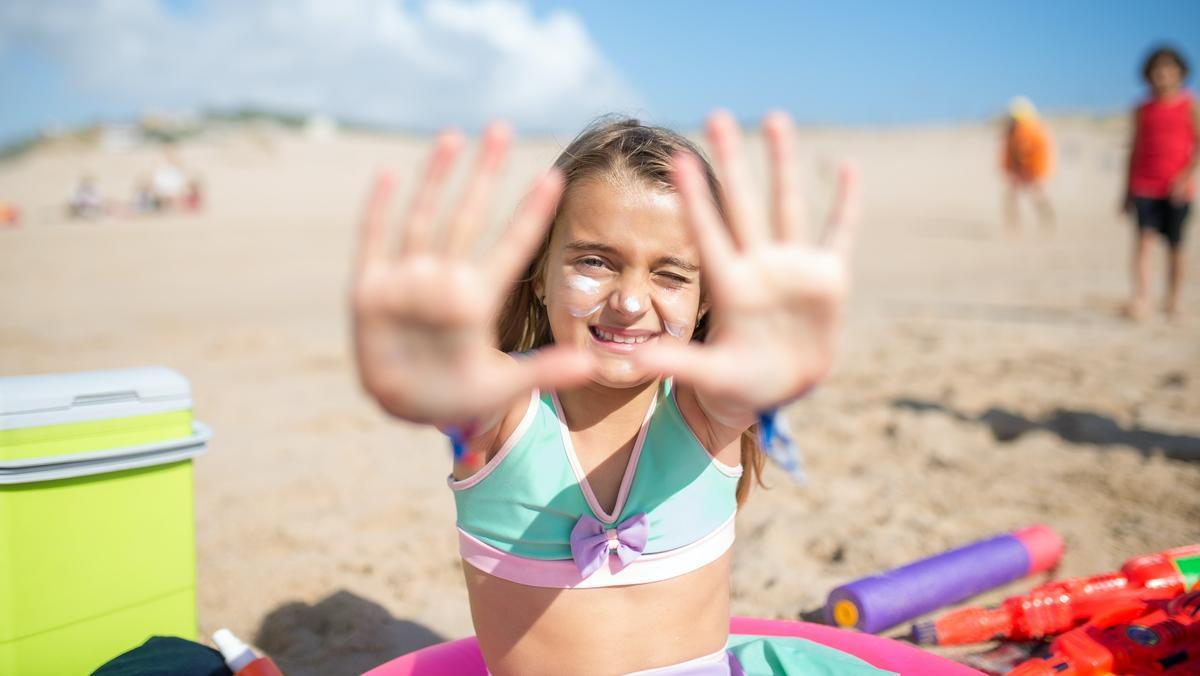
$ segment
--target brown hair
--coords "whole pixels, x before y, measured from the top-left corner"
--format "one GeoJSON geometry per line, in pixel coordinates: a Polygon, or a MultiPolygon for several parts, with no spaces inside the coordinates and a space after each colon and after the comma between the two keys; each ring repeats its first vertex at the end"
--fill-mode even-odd
{"type": "MultiPolygon", "coordinates": [[[[535,291],[543,272],[555,223],[574,186],[590,179],[606,179],[619,182],[641,183],[657,190],[675,191],[670,179],[672,157],[681,152],[691,152],[699,158],[715,204],[722,211],[719,186],[714,170],[699,148],[681,135],[665,128],[645,125],[633,118],[610,116],[598,120],[590,125],[567,146],[553,163],[564,175],[565,189],[552,223],[525,273],[514,285],[498,316],[497,335],[500,350],[508,352],[524,352],[554,343],[546,311],[535,291]]],[[[757,425],[752,425],[741,437],[741,462],[748,470],[739,481],[736,492],[738,506],[744,502],[754,481],[763,486],[761,477],[766,455],[758,447],[757,425]]],[[[702,343],[707,335],[709,318],[705,315],[698,320],[691,340],[702,343]]]]}
{"type": "Polygon", "coordinates": [[[1164,45],[1156,48],[1148,55],[1143,65],[1142,72],[1143,77],[1148,83],[1150,80],[1150,73],[1161,61],[1166,60],[1174,62],[1181,71],[1181,80],[1186,80],[1189,73],[1189,67],[1187,62],[1179,51],[1169,46],[1164,45]]]}

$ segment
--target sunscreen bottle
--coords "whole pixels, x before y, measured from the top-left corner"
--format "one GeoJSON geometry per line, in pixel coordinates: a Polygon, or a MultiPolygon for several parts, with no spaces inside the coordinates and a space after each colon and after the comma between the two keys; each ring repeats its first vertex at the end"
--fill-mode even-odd
{"type": "Polygon", "coordinates": [[[283,676],[276,664],[267,656],[257,656],[252,649],[239,639],[229,629],[221,628],[214,633],[213,638],[216,643],[230,670],[237,676],[283,676]]]}

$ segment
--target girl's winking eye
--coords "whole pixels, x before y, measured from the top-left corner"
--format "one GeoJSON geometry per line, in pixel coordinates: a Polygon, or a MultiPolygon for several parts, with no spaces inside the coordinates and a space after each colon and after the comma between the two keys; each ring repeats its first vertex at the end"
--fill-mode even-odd
{"type": "Polygon", "coordinates": [[[679,274],[671,272],[661,271],[656,273],[656,276],[666,284],[673,286],[682,286],[691,282],[692,280],[679,274]]]}

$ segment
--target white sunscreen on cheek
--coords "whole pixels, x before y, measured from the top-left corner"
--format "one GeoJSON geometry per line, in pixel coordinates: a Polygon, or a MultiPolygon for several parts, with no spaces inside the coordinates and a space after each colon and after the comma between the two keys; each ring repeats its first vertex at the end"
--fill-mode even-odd
{"type": "Polygon", "coordinates": [[[665,289],[654,298],[654,303],[663,324],[664,329],[667,334],[675,338],[681,338],[693,322],[679,317],[688,315],[686,308],[689,304],[684,301],[685,295],[680,293],[675,289],[665,289]]]}
{"type": "Polygon", "coordinates": [[[664,327],[667,333],[673,337],[678,338],[682,337],[683,333],[688,328],[689,324],[688,322],[676,322],[664,318],[664,327]]]}
{"type": "Polygon", "coordinates": [[[579,275],[573,275],[568,278],[567,283],[571,288],[586,294],[593,295],[599,292],[600,287],[600,283],[593,279],[579,275]]]}
{"type": "Polygon", "coordinates": [[[567,285],[572,291],[569,295],[567,303],[568,313],[577,318],[582,318],[590,316],[600,310],[604,303],[600,293],[601,285],[599,281],[580,275],[570,275],[567,280],[567,285]]]}

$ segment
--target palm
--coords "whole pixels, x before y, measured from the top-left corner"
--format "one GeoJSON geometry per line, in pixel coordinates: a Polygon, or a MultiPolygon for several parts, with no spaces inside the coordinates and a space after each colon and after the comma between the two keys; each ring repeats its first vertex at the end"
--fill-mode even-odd
{"type": "Polygon", "coordinates": [[[846,257],[850,244],[849,227],[856,205],[854,172],[847,166],[841,171],[838,195],[825,239],[819,246],[804,243],[799,201],[794,186],[796,179],[790,122],[778,115],[766,123],[774,177],[773,216],[770,223],[746,198],[748,188],[735,125],[723,116],[716,116],[710,124],[710,135],[723,177],[724,222],[710,203],[695,158],[683,158],[677,163],[675,179],[701,250],[712,306],[711,335],[703,346],[664,346],[645,355],[646,367],[675,374],[702,392],[748,410],[762,410],[798,396],[822,378],[831,365],[848,282],[846,257]]]}
{"type": "Polygon", "coordinates": [[[392,190],[390,178],[382,176],[375,187],[364,223],[353,301],[356,356],[361,380],[388,410],[407,419],[421,422],[458,423],[490,415],[530,388],[556,385],[580,377],[581,365],[577,356],[552,353],[519,363],[500,354],[494,349],[491,322],[515,274],[528,262],[533,246],[548,222],[561,190],[561,179],[552,173],[539,180],[517,213],[506,237],[486,256],[475,255],[474,244],[489,193],[508,142],[504,128],[492,127],[486,136],[478,164],[459,206],[439,242],[433,242],[431,222],[439,193],[458,148],[457,136],[443,135],[435,149],[424,182],[419,186],[396,246],[390,245],[384,217],[392,190]]]}
{"type": "Polygon", "coordinates": [[[728,386],[748,395],[752,392],[766,404],[791,398],[807,387],[803,384],[819,379],[827,367],[832,354],[837,325],[836,321],[844,288],[844,267],[835,255],[794,247],[766,251],[760,256],[745,256],[731,272],[728,297],[714,302],[715,328],[708,363],[728,386]]]}
{"type": "Polygon", "coordinates": [[[377,377],[393,382],[402,379],[433,385],[422,395],[436,409],[444,407],[435,400],[466,395],[462,374],[474,372],[469,366],[476,362],[491,363],[477,358],[478,353],[491,350],[485,325],[495,305],[476,271],[462,264],[427,260],[403,266],[375,271],[362,280],[359,291],[362,314],[358,327],[372,338],[363,344],[364,358],[372,364],[377,377]]]}

